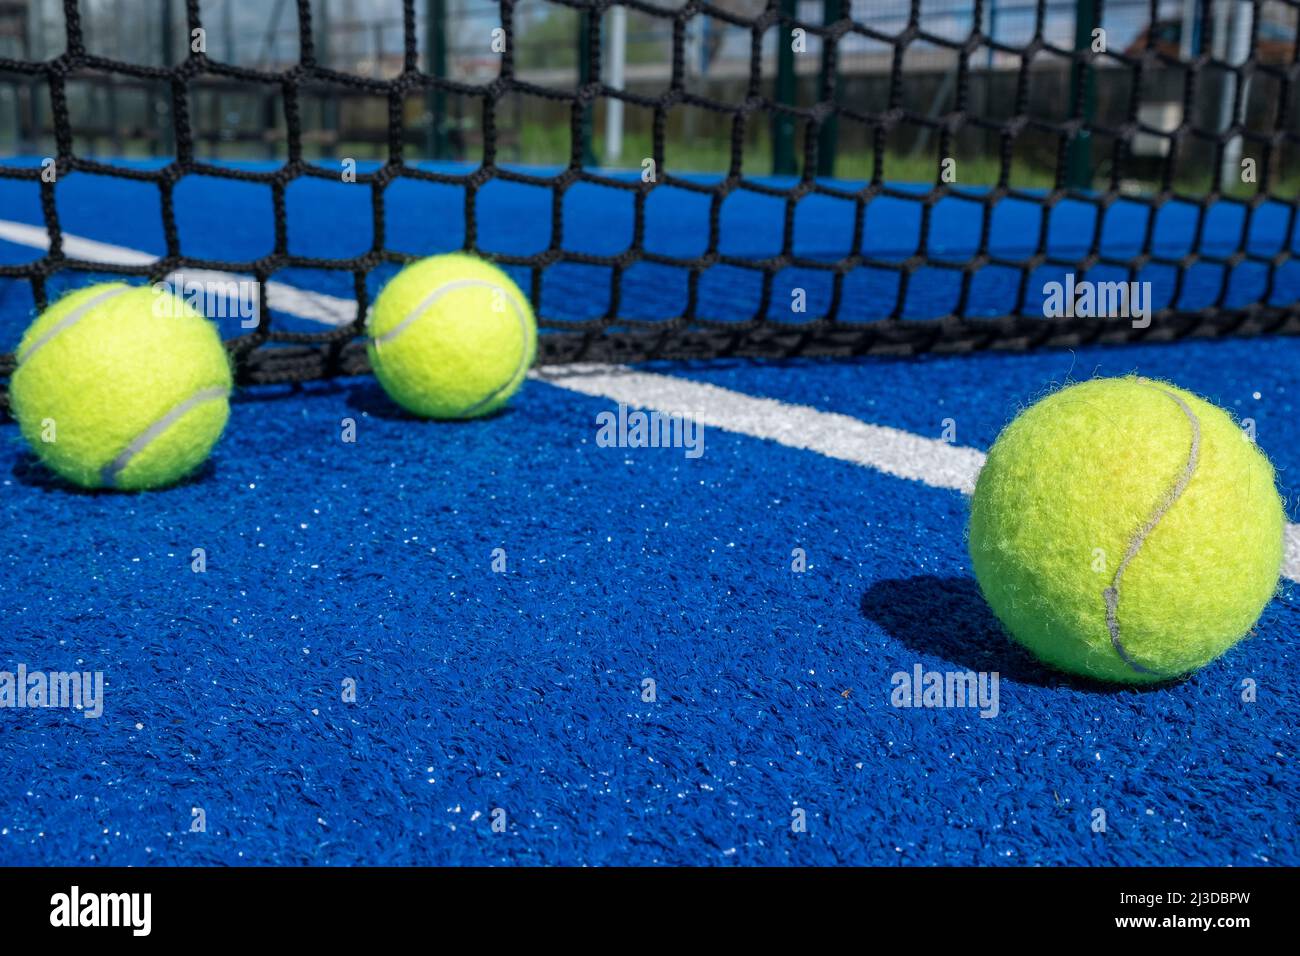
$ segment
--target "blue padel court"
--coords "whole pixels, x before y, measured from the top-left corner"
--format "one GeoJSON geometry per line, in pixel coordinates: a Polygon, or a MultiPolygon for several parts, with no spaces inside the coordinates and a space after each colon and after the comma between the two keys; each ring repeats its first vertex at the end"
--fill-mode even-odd
{"type": "MultiPolygon", "coordinates": [[[[1129,690],[1058,675],[1011,642],[980,596],[966,550],[969,495],[985,451],[1017,412],[1065,382],[1130,374],[1173,381],[1248,421],[1276,468],[1290,523],[1300,519],[1300,338],[1242,338],[955,355],[539,366],[504,411],[481,420],[440,424],[406,415],[369,375],[237,390],[225,434],[206,466],[175,488],[142,494],[79,491],[48,473],[10,422],[0,425],[0,669],[103,673],[102,714],[33,707],[0,713],[0,864],[751,864],[1268,865],[1300,863],[1296,704],[1300,697],[1300,535],[1291,523],[1280,589],[1248,640],[1179,682],[1129,690]],[[984,708],[896,707],[896,674],[996,672],[997,699],[984,708]],[[691,415],[701,428],[697,448],[612,446],[600,438],[601,416],[621,409],[691,415]]],[[[788,252],[808,260],[968,260],[987,227],[995,255],[1022,261],[1042,246],[1054,257],[1131,260],[1149,237],[1158,258],[1251,256],[1187,270],[1145,265],[1156,309],[1295,303],[1300,294],[1294,203],[1195,205],[1109,205],[1001,201],[987,223],[979,198],[877,198],[857,225],[853,202],[816,194],[800,201],[790,221],[784,199],[741,189],[711,215],[711,196],[665,187],[646,200],[643,248],[664,257],[766,258],[788,252]]],[[[638,220],[630,193],[579,182],[562,195],[564,235],[555,236],[552,189],[492,180],[476,190],[473,246],[508,258],[555,248],[605,257],[628,247],[638,220]]],[[[168,255],[156,185],[76,171],[53,189],[67,257],[134,267],[168,255]]],[[[211,264],[254,262],[274,249],[276,218],[266,184],[186,175],[173,190],[180,253],[211,264]]],[[[303,177],[285,189],[288,251],[305,258],[350,259],[376,245],[371,188],[303,177]]],[[[383,247],[421,257],[467,245],[464,190],[403,179],[386,189],[383,247]]],[[[846,274],[840,316],[848,321],[945,317],[962,293],[962,270],[925,266],[900,294],[898,272],[861,266],[846,274]]],[[[277,270],[267,303],[278,329],[314,334],[357,318],[349,271],[277,270]]],[[[593,321],[609,311],[609,267],[562,261],[543,273],[539,314],[555,323],[593,321]]],[[[27,264],[48,254],[39,183],[0,178],[0,265],[27,264]]],[[[618,315],[647,320],[680,313],[689,292],[685,269],[643,261],[626,270],[618,315]]],[[[764,301],[760,273],[720,263],[699,278],[698,315],[747,322],[764,301]]],[[[791,321],[791,289],[806,289],[808,316],[826,311],[831,272],[794,266],[776,273],[764,318],[791,321]]],[[[989,265],[972,279],[964,314],[1000,316],[1020,294],[1020,271],[989,265]]],[[[30,282],[0,280],[0,352],[12,353],[35,308],[30,282]]],[[[105,277],[67,269],[48,278],[49,297],[105,277]]],[[[1065,269],[1044,263],[1029,282],[1026,312],[1065,269]]],[[[237,316],[217,320],[226,340],[244,333],[237,316]]],[[[1103,262],[1092,278],[1131,278],[1103,262]]],[[[370,273],[371,296],[395,268],[370,273]]],[[[531,270],[507,267],[526,290],[531,270]]]]}

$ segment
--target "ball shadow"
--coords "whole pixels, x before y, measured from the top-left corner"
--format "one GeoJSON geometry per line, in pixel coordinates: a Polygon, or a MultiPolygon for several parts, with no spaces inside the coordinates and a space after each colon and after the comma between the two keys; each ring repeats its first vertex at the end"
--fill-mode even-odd
{"type": "Polygon", "coordinates": [[[306,382],[297,382],[258,384],[236,388],[229,397],[230,406],[262,406],[284,401],[299,399],[309,395],[316,396],[328,396],[346,391],[337,380],[315,380],[306,382]]]}
{"type": "Polygon", "coordinates": [[[486,415],[465,419],[426,419],[409,412],[393,401],[376,381],[371,380],[348,386],[345,402],[353,411],[384,420],[417,423],[431,423],[441,426],[454,426],[494,420],[513,414],[509,404],[486,415]]]}
{"type": "Polygon", "coordinates": [[[1019,683],[1052,688],[1066,687],[1096,693],[1143,692],[1165,688],[1178,681],[1147,685],[1118,685],[1065,674],[1041,664],[1029,652],[1010,639],[984,599],[974,578],[918,576],[877,582],[864,593],[860,606],[862,615],[904,645],[916,652],[939,656],[961,669],[986,672],[997,671],[1001,677],[1019,683]]]}
{"type": "MultiPolygon", "coordinates": [[[[17,456],[11,471],[15,481],[21,485],[48,493],[54,492],[89,497],[140,494],[144,491],[126,491],[109,488],[84,488],[65,479],[43,464],[36,454],[27,449],[17,456]]],[[[180,480],[161,488],[148,490],[152,494],[163,493],[169,490],[202,483],[214,479],[216,472],[216,464],[211,456],[195,470],[180,480]]]]}

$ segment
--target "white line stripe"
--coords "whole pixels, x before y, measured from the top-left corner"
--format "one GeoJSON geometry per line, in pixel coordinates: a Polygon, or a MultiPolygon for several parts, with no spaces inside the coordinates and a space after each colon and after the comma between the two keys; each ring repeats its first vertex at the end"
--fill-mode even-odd
{"type": "MultiPolygon", "coordinates": [[[[355,316],[357,305],[355,299],[346,299],[302,289],[275,281],[268,281],[265,286],[272,309],[328,325],[337,327],[349,324],[355,316]]],[[[196,282],[204,284],[210,289],[219,291],[230,287],[231,283],[252,281],[250,277],[224,272],[204,270],[181,270],[166,277],[170,281],[179,277],[187,285],[196,282]]],[[[234,296],[227,296],[227,301],[238,301],[238,293],[234,296]]],[[[183,293],[183,288],[175,291],[183,293]]]]}
{"type": "MultiPolygon", "coordinates": [[[[693,386],[690,395],[707,397],[708,402],[733,395],[749,415],[732,421],[719,408],[716,422],[699,416],[708,425],[808,450],[938,487],[970,492],[984,459],[983,453],[839,415],[767,399],[757,399],[719,388],[648,373],[632,373],[637,379],[615,386],[617,366],[570,367],[530,372],[530,377],[591,396],[608,398],[643,408],[656,408],[655,395],[665,395],[671,402],[659,411],[682,410],[687,385],[693,386]],[[634,381],[668,379],[650,392],[642,393],[634,381]],[[912,457],[921,452],[935,460],[929,465],[912,457]]],[[[351,322],[356,302],[275,282],[266,283],[274,309],[328,325],[339,326],[351,322]]],[[[154,263],[157,257],[64,233],[64,249],[68,255],[90,261],[136,265],[154,263]]],[[[47,250],[48,238],[44,228],[0,220],[0,240],[47,250]]],[[[1283,576],[1300,583],[1300,526],[1291,524],[1286,529],[1283,576]]],[[[238,277],[213,272],[224,280],[238,277]]]]}
{"type": "Polygon", "coordinates": [[[1294,581],[1300,582],[1300,525],[1294,524],[1287,524],[1284,535],[1284,550],[1283,575],[1294,581]]]}
{"type": "MultiPolygon", "coordinates": [[[[529,377],[569,390],[667,414],[691,414],[705,425],[802,449],[936,487],[970,494],[986,456],[982,451],[921,437],[899,429],[869,424],[851,417],[765,398],[757,398],[712,385],[610,365],[574,366],[536,368],[529,377]]],[[[1300,583],[1300,525],[1286,525],[1283,576],[1300,583]]]]}
{"type": "MultiPolygon", "coordinates": [[[[63,240],[64,253],[69,257],[117,265],[147,265],[156,261],[158,257],[135,250],[87,239],[64,233],[63,240]]],[[[16,244],[44,250],[49,249],[49,238],[44,226],[36,226],[20,223],[0,220],[0,239],[16,244]]]]}
{"type": "Polygon", "coordinates": [[[897,429],[869,424],[853,417],[747,395],[705,383],[613,366],[566,366],[553,369],[544,368],[532,373],[541,380],[575,391],[669,414],[689,415],[707,426],[774,441],[930,485],[970,493],[985,456],[980,451],[922,437],[897,429]]]}
{"type": "MultiPolygon", "coordinates": [[[[335,327],[349,324],[356,315],[356,300],[300,289],[294,286],[269,280],[266,285],[270,307],[276,310],[335,327]]],[[[92,262],[114,265],[146,266],[156,262],[157,256],[64,233],[63,249],[67,256],[92,262]]],[[[44,228],[25,224],[0,220],[0,240],[48,251],[48,236],[44,228]]],[[[221,289],[233,282],[250,281],[250,277],[231,273],[197,270],[181,270],[186,280],[210,283],[214,288],[221,289]]]]}

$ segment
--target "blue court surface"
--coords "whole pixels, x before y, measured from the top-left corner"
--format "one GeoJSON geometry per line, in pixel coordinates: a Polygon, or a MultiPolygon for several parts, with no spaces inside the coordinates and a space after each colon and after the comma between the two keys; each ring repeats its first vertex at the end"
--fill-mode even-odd
{"type": "MultiPolygon", "coordinates": [[[[370,377],[238,392],[224,440],[202,472],[174,489],[139,495],[77,492],[44,471],[10,421],[0,426],[0,669],[103,672],[103,715],[49,708],[0,710],[0,864],[1167,864],[1300,864],[1300,774],[1295,763],[1300,692],[1300,538],[1290,525],[1285,576],[1252,637],[1191,678],[1150,689],[1119,689],[1055,675],[1008,641],[980,596],[966,551],[967,493],[984,451],[1018,410],[1067,381],[1133,373],[1171,380],[1249,420],[1276,468],[1291,523],[1300,518],[1300,339],[1263,338],[901,359],[738,361],[538,370],[504,413],[464,424],[421,422],[399,411],[370,377]],[[680,448],[602,447],[597,417],[622,405],[688,412],[704,423],[702,455],[680,448]],[[997,672],[996,708],[899,708],[890,703],[896,673],[997,672]]],[[[57,188],[63,230],[116,262],[163,253],[156,188],[76,173],[57,188]]],[[[249,262],[273,245],[269,189],[195,176],[176,187],[183,252],[189,256],[249,262]]],[[[288,189],[290,249],[307,255],[349,257],[371,248],[369,189],[310,180],[288,189]]],[[[387,247],[419,255],[462,247],[464,202],[455,188],[403,182],[389,191],[387,247]]],[[[531,253],[551,242],[549,191],[494,182],[480,194],[478,248],[497,253],[531,253]]],[[[565,248],[607,253],[627,243],[632,200],[615,190],[576,186],[567,199],[565,248]]],[[[1210,210],[1200,251],[1233,248],[1243,227],[1260,255],[1300,246],[1289,207],[1266,205],[1245,225],[1231,206],[1210,210]]],[[[708,201],[683,191],[652,200],[646,246],[669,255],[697,256],[707,233],[708,201]]],[[[784,203],[741,193],[722,210],[722,248],[757,258],[780,250],[784,203]]],[[[43,222],[35,186],[0,180],[0,262],[37,260],[43,222]]],[[[852,234],[852,204],[817,198],[799,204],[795,248],[810,258],[838,258],[852,234]]],[[[599,316],[608,284],[574,266],[547,272],[542,313],[560,319],[599,316]]],[[[671,267],[642,268],[625,286],[624,314],[650,318],[672,313],[686,283],[671,267]]],[[[760,297],[746,270],[718,268],[702,284],[702,314],[746,320],[760,297]]],[[[960,260],[978,240],[978,202],[942,201],[928,254],[960,260]]],[[[1227,277],[1208,266],[1183,287],[1184,306],[1260,298],[1261,274],[1244,265],[1227,277]]],[[[901,199],[870,206],[893,225],[866,230],[875,256],[900,259],[915,251],[917,204],[901,199]]],[[[846,285],[845,319],[877,318],[893,309],[894,275],[862,269],[846,285]]],[[[12,351],[33,307],[26,283],[0,282],[0,351],[12,351]]],[[[994,231],[1007,255],[1034,245],[1036,206],[1006,202],[994,231]]],[[[915,279],[906,315],[943,314],[958,283],[941,269],[915,279]]],[[[1091,210],[1061,206],[1048,227],[1060,255],[1088,246],[1091,210]]],[[[1169,205],[1155,231],[1161,248],[1181,255],[1197,210],[1169,205]]],[[[349,274],[277,274],[283,286],[349,300],[349,274]]],[[[1004,312],[1016,272],[992,269],[972,293],[988,315],[1004,312]]],[[[1116,259],[1141,241],[1121,201],[1101,226],[1116,259]]],[[[1300,281],[1294,258],[1269,293],[1275,303],[1295,302],[1300,281]]],[[[322,317],[277,311],[277,328],[320,329],[322,317]]],[[[829,289],[816,270],[789,283],[829,289]]]]}

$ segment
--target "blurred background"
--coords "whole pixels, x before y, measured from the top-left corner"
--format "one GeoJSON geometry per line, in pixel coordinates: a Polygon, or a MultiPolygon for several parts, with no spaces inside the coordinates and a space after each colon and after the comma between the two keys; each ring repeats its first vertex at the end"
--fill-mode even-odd
{"type": "MultiPolygon", "coordinates": [[[[612,7],[596,27],[584,11],[544,0],[415,0],[417,69],[466,87],[431,92],[415,83],[399,103],[408,158],[479,161],[484,150],[484,98],[472,93],[510,68],[520,85],[494,104],[496,160],[502,164],[635,166],[654,154],[656,114],[663,125],[663,162],[675,171],[724,171],[731,165],[733,135],[743,143],[746,174],[796,173],[806,159],[804,135],[817,135],[816,175],[852,179],[933,182],[941,154],[955,157],[963,184],[998,183],[1003,149],[1011,152],[1007,183],[1020,188],[1051,187],[1063,162],[1069,186],[1152,191],[1167,174],[1177,189],[1205,193],[1219,168],[1226,170],[1224,192],[1250,192],[1237,175],[1241,157],[1262,156],[1261,142],[1278,128],[1300,129],[1300,96],[1284,97],[1285,70],[1296,61],[1296,0],[989,0],[980,6],[963,0],[717,0],[696,16],[680,16],[681,0],[664,0],[656,13],[612,7]],[[768,9],[811,24],[856,21],[830,58],[815,32],[784,44],[776,28],[749,25],[768,9]],[[774,115],[752,102],[756,96],[802,108],[833,99],[842,111],[813,132],[795,113],[774,115]],[[597,96],[575,123],[572,103],[548,96],[597,79],[627,97],[597,96]],[[1104,31],[1105,53],[1085,72],[1072,69],[1067,53],[1092,41],[1096,28],[1104,31]],[[1057,125],[1072,118],[1075,102],[1091,133],[1063,149],[1057,125]],[[1244,127],[1261,135],[1231,137],[1216,159],[1216,135],[1232,127],[1237,111],[1244,127]],[[512,27],[513,43],[503,63],[503,21],[512,27]],[[674,32],[682,33],[681,62],[674,62],[674,32]],[[1253,68],[1242,76],[1232,68],[1250,59],[1253,68]],[[1189,64],[1205,63],[1188,83],[1189,64]],[[1140,128],[1125,132],[1131,114],[1140,128]]],[[[69,78],[66,96],[78,155],[167,156],[174,150],[168,78],[147,71],[182,62],[190,42],[183,0],[81,0],[80,12],[88,53],[104,61],[69,78]]],[[[297,4],[289,0],[203,0],[198,5],[208,57],[222,67],[190,78],[196,159],[274,159],[286,156],[285,109],[277,76],[304,61],[297,4]]],[[[308,44],[322,74],[301,89],[304,156],[381,158],[388,154],[389,106],[386,91],[353,80],[392,80],[404,72],[402,0],[312,0],[308,44]]],[[[0,153],[41,156],[54,151],[51,97],[44,77],[5,61],[48,61],[65,52],[66,32],[63,0],[0,0],[0,153]]],[[[1300,195],[1300,161],[1294,141],[1276,144],[1274,194],[1300,195]]]]}

